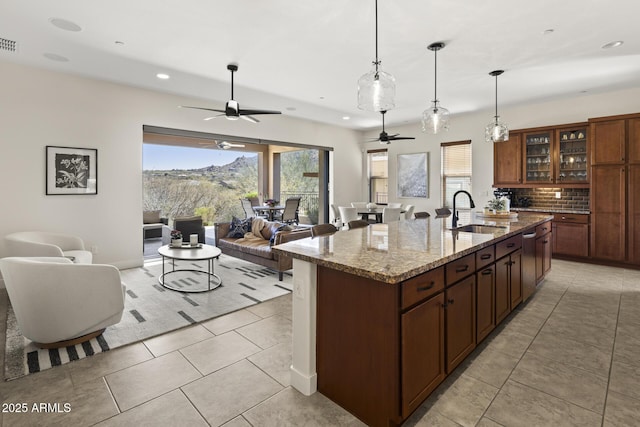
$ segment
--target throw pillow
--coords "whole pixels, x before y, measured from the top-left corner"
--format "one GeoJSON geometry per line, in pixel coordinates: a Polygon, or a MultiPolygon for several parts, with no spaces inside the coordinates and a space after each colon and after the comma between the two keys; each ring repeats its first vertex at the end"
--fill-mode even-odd
{"type": "Polygon", "coordinates": [[[264,239],[264,237],[261,232],[262,230],[265,226],[266,222],[263,218],[255,217],[254,217],[251,223],[251,229],[254,236],[259,238],[264,239]]]}
{"type": "Polygon", "coordinates": [[[245,219],[239,219],[234,216],[231,221],[229,233],[228,232],[227,237],[232,238],[242,238],[247,233],[251,231],[251,218],[245,219]]]}

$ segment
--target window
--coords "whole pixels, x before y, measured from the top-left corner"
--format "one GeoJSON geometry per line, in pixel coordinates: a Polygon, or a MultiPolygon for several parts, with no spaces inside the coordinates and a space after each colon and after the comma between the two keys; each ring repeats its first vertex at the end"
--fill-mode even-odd
{"type": "MultiPolygon", "coordinates": [[[[441,156],[442,206],[451,208],[453,203],[453,196],[456,191],[461,190],[465,190],[471,193],[472,160],[471,151],[471,141],[461,141],[459,142],[450,142],[441,144],[441,156]]],[[[459,197],[457,201],[459,201],[457,208],[466,209],[470,209],[469,199],[465,197],[459,197]]]]}
{"type": "Polygon", "coordinates": [[[375,203],[386,204],[388,200],[388,154],[386,149],[380,149],[378,150],[371,150],[367,151],[368,157],[369,183],[369,201],[375,203]]]}

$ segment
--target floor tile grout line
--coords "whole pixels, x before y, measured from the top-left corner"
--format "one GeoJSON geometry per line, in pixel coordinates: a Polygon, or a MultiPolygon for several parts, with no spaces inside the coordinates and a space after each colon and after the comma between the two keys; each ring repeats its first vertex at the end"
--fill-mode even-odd
{"type": "Polygon", "coordinates": [[[202,418],[207,425],[211,426],[211,425],[204,415],[195,404],[189,397],[182,388],[185,386],[181,386],[174,390],[179,390],[180,393],[186,398],[189,403],[202,418]]]}
{"type": "Polygon", "coordinates": [[[607,410],[607,404],[609,395],[609,391],[611,382],[611,377],[613,372],[613,368],[615,353],[615,348],[618,331],[618,327],[620,319],[620,315],[622,300],[622,290],[619,295],[618,303],[618,307],[616,319],[616,326],[614,330],[614,339],[612,344],[610,364],[609,365],[609,374],[607,380],[606,390],[603,411],[603,416],[601,426],[604,426],[607,410]]]}

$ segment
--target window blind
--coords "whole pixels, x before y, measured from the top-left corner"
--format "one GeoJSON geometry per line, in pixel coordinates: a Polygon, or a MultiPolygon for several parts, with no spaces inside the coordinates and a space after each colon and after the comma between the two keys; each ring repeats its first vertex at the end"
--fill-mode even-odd
{"type": "MultiPolygon", "coordinates": [[[[471,147],[471,141],[461,141],[459,142],[450,142],[441,144],[441,166],[442,188],[442,206],[447,207],[452,207],[453,197],[456,191],[463,190],[471,192],[472,158],[471,147]]],[[[459,208],[470,208],[468,198],[460,198],[461,202],[459,208]]]]}

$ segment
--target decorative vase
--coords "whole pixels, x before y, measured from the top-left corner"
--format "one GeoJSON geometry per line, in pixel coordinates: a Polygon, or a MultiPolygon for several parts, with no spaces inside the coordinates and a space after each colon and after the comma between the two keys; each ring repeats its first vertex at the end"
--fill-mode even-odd
{"type": "Polygon", "coordinates": [[[183,242],[182,238],[178,239],[172,239],[171,242],[171,246],[174,247],[181,247],[183,242]]]}

